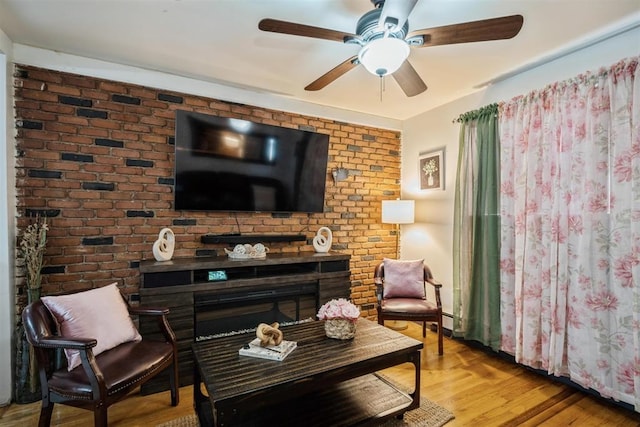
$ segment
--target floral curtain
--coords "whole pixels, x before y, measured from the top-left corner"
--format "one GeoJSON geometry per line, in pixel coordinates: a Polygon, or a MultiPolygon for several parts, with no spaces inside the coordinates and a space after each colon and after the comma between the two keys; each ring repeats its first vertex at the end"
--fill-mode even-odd
{"type": "Polygon", "coordinates": [[[514,99],[501,105],[499,119],[501,150],[501,290],[502,350],[515,355],[517,361],[557,376],[568,376],[574,381],[603,395],[632,404],[640,412],[640,89],[638,57],[622,61],[607,69],[581,75],[514,99]]]}
{"type": "Polygon", "coordinates": [[[478,341],[498,351],[500,343],[500,313],[497,309],[500,303],[499,248],[500,223],[498,214],[499,204],[499,147],[497,123],[498,105],[495,104],[461,115],[458,121],[462,123],[461,127],[454,211],[454,331],[454,335],[478,341]]]}

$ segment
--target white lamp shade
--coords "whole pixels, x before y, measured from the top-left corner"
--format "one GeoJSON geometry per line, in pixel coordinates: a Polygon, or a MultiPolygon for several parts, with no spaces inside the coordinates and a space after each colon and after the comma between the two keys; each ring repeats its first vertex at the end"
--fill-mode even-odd
{"type": "Polygon", "coordinates": [[[414,210],[415,200],[382,200],[382,223],[389,224],[410,224],[414,222],[414,210]]]}
{"type": "Polygon", "coordinates": [[[385,37],[373,40],[361,48],[358,55],[358,59],[370,73],[382,77],[393,73],[399,68],[409,55],[410,49],[407,43],[403,40],[391,37],[385,37]]]}

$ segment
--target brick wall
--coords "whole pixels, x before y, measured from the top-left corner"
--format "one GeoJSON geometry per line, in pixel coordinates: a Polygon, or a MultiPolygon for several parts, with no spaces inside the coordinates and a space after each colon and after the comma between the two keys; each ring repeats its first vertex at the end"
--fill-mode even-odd
{"type": "MultiPolygon", "coordinates": [[[[42,279],[44,295],[98,287],[118,281],[124,294],[136,295],[139,284],[138,262],[143,259],[153,259],[151,248],[161,228],[170,227],[176,235],[175,258],[224,254],[224,245],[206,245],[199,242],[202,234],[235,232],[237,219],[243,233],[306,234],[307,242],[268,243],[271,252],[313,251],[312,239],[319,227],[328,226],[333,232],[333,250],[351,254],[352,298],[369,318],[375,315],[375,291],[372,275],[375,264],[385,256],[393,256],[395,249],[395,236],[392,226],[380,224],[381,200],[399,197],[400,160],[400,137],[398,132],[272,110],[179,93],[26,66],[17,65],[14,73],[17,140],[17,205],[18,225],[21,231],[35,215],[47,215],[50,228],[42,279]],[[174,116],[177,108],[324,133],[330,136],[325,209],[323,214],[210,213],[173,211],[174,116]],[[336,167],[349,168],[349,179],[334,183],[330,173],[336,167]]],[[[24,279],[19,268],[17,282],[18,308],[25,304],[24,279]]]]}

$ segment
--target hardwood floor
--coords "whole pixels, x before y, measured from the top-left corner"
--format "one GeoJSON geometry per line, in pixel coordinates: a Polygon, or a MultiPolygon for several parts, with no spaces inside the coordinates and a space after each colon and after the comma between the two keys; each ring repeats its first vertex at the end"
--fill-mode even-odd
{"type": "MultiPolygon", "coordinates": [[[[547,378],[480,349],[471,347],[457,341],[445,338],[445,356],[438,356],[436,334],[428,331],[422,361],[422,395],[448,409],[455,415],[455,419],[449,422],[445,427],[468,426],[621,426],[640,426],[640,414],[623,408],[564,384],[547,378]]],[[[178,407],[171,407],[168,392],[147,396],[134,395],[109,408],[109,425],[115,427],[151,426],[192,413],[192,387],[181,388],[181,401],[178,407]]],[[[0,425],[25,427],[37,425],[39,413],[39,402],[31,404],[21,405],[14,404],[0,409],[0,425]]],[[[81,427],[93,425],[92,414],[88,411],[57,405],[53,415],[52,426],[81,427]]],[[[405,385],[412,384],[413,374],[411,365],[404,365],[383,371],[386,375],[405,385]]],[[[403,333],[421,340],[421,327],[412,323],[403,333]]]]}

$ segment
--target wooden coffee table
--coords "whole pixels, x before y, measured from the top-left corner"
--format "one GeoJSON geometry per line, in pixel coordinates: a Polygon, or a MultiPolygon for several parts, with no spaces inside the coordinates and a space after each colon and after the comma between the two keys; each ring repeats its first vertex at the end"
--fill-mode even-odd
{"type": "Polygon", "coordinates": [[[194,405],[202,426],[285,426],[344,426],[361,425],[402,414],[406,411],[419,407],[420,397],[420,359],[423,343],[362,318],[358,320],[356,336],[350,340],[336,340],[325,337],[323,322],[314,321],[283,327],[285,339],[298,342],[298,347],[283,361],[274,361],[238,355],[238,349],[255,337],[253,333],[235,335],[203,341],[193,345],[194,363],[194,405]],[[413,392],[405,393],[374,372],[404,363],[413,363],[415,371],[415,387],[413,392]]]}

